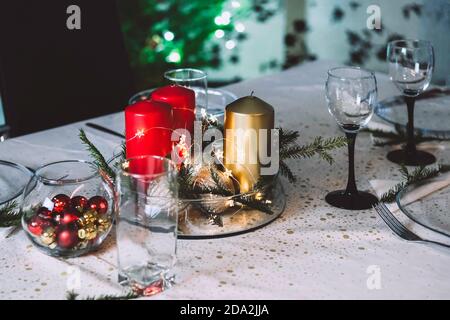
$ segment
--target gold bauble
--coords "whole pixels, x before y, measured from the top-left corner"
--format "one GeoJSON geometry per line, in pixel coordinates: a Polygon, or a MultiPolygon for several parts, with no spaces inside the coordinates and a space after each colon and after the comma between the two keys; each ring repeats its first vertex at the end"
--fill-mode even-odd
{"type": "Polygon", "coordinates": [[[53,243],[54,243],[56,239],[56,235],[55,230],[53,227],[46,227],[40,237],[41,241],[46,245],[49,246],[53,243]]]}
{"type": "Polygon", "coordinates": [[[91,240],[96,238],[97,236],[97,226],[94,224],[89,224],[78,230],[78,237],[83,240],[91,240]]]}
{"type": "Polygon", "coordinates": [[[78,219],[78,225],[82,228],[89,225],[96,224],[98,219],[98,215],[96,211],[90,210],[86,212],[78,219]]]}
{"type": "Polygon", "coordinates": [[[100,216],[97,221],[98,224],[97,229],[98,233],[101,234],[107,232],[110,228],[112,224],[112,222],[110,218],[106,216],[100,216]]]}

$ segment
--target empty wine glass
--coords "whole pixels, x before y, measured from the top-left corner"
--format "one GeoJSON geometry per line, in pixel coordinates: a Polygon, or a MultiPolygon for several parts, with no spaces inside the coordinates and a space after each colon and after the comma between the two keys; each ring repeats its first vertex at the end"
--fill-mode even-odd
{"type": "Polygon", "coordinates": [[[164,77],[169,83],[186,87],[193,90],[195,92],[196,102],[196,108],[197,112],[200,112],[202,108],[206,110],[211,113],[208,109],[208,93],[207,74],[203,71],[197,69],[185,68],[180,69],[170,70],[164,73],[164,77]]]}
{"type": "Polygon", "coordinates": [[[351,67],[341,67],[332,69],[328,71],[328,77],[326,85],[326,95],[329,111],[346,134],[348,140],[349,160],[349,167],[347,188],[345,190],[333,191],[326,196],[326,202],[335,207],[350,210],[362,210],[372,208],[374,204],[378,202],[377,198],[370,193],[358,191],[355,180],[354,163],[354,155],[356,136],[360,129],[368,124],[373,115],[377,97],[377,83],[375,75],[371,72],[359,68],[351,67]]]}
{"type": "Polygon", "coordinates": [[[433,164],[437,160],[433,155],[427,152],[417,150],[414,135],[414,107],[417,96],[427,89],[431,81],[434,68],[434,52],[433,47],[430,42],[418,40],[397,40],[389,43],[387,51],[387,59],[389,66],[389,73],[392,81],[405,97],[405,101],[407,105],[408,115],[407,133],[408,139],[407,143],[403,149],[390,152],[387,157],[391,161],[395,163],[416,166],[433,164]]]}

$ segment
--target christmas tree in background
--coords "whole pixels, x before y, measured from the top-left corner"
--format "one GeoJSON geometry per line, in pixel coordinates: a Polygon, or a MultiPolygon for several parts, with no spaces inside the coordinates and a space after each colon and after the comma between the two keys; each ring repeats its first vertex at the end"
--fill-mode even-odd
{"type": "Polygon", "coordinates": [[[244,20],[255,14],[258,22],[263,22],[274,15],[275,11],[272,7],[273,0],[210,0],[119,0],[118,3],[124,37],[129,54],[130,62],[134,72],[138,90],[147,89],[161,84],[163,80],[163,73],[169,69],[181,67],[203,68],[219,68],[222,62],[221,50],[234,50],[229,57],[231,63],[239,63],[238,43],[246,39],[244,20]]]}

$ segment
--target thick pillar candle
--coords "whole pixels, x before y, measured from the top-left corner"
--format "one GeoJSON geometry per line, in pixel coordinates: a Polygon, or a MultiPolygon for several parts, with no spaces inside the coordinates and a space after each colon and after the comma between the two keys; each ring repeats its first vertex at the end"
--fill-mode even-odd
{"type": "Polygon", "coordinates": [[[172,148],[171,133],[172,133],[173,119],[172,108],[168,105],[163,103],[150,100],[143,100],[125,108],[126,150],[126,154],[127,158],[133,158],[145,155],[155,155],[164,157],[170,153],[172,148]]]}
{"type": "Polygon", "coordinates": [[[224,153],[225,167],[232,171],[233,175],[239,184],[240,192],[247,192],[251,190],[260,177],[261,167],[259,156],[260,152],[265,155],[270,155],[270,130],[274,128],[274,110],[272,106],[257,97],[249,96],[237,100],[226,107],[224,129],[225,138],[224,149],[224,153]],[[261,134],[267,134],[265,141],[261,140],[261,134]],[[261,132],[260,129],[267,129],[261,132]]]}
{"type": "Polygon", "coordinates": [[[171,85],[162,87],[152,92],[151,97],[152,101],[157,101],[169,104],[173,110],[173,129],[185,129],[189,131],[192,137],[196,112],[195,107],[195,93],[194,91],[184,87],[175,85],[171,85]]]}

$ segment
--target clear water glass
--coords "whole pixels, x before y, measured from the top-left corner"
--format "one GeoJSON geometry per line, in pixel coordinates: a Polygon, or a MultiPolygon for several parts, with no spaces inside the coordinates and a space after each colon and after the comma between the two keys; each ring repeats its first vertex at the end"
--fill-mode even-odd
{"type": "Polygon", "coordinates": [[[196,102],[196,109],[199,114],[201,109],[206,109],[210,114],[212,111],[208,109],[208,86],[207,75],[204,71],[196,69],[188,68],[183,68],[181,69],[177,69],[166,71],[164,74],[164,78],[171,84],[179,85],[191,89],[195,92],[196,102]]]}
{"type": "Polygon", "coordinates": [[[125,160],[117,170],[116,181],[117,190],[115,208],[117,212],[117,240],[119,279],[120,284],[131,287],[132,291],[149,296],[160,292],[173,285],[174,277],[172,270],[176,261],[178,209],[178,197],[175,165],[171,160],[155,156],[145,156],[125,160]]]}

